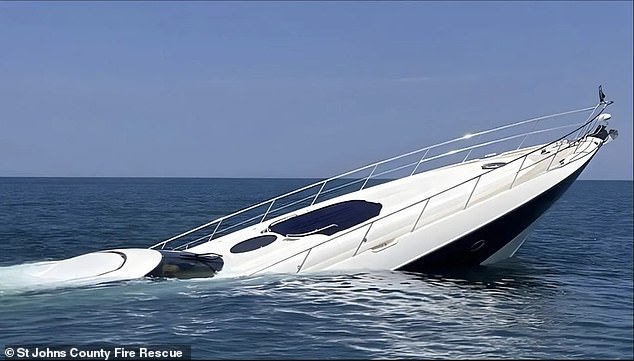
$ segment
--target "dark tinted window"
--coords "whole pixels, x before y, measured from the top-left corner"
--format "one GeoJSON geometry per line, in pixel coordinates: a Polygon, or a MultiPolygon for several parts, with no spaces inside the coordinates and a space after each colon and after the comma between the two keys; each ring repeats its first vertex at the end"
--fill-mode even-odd
{"type": "Polygon", "coordinates": [[[162,259],[159,265],[146,276],[150,277],[181,278],[202,278],[213,277],[216,273],[222,269],[224,263],[221,257],[217,255],[201,255],[180,251],[169,251],[161,250],[162,259]]]}
{"type": "Polygon", "coordinates": [[[231,253],[240,253],[247,252],[264,247],[274,242],[278,238],[274,235],[263,235],[265,236],[260,236],[249,239],[241,242],[233,246],[230,250],[231,253]]]}

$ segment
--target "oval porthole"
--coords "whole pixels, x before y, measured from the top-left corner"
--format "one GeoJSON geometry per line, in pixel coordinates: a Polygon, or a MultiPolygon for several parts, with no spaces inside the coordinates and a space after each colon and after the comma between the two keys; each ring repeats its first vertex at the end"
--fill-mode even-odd
{"type": "Polygon", "coordinates": [[[483,167],[480,168],[485,169],[494,169],[499,168],[507,164],[506,162],[495,162],[491,163],[487,163],[481,166],[483,167]]]}
{"type": "Polygon", "coordinates": [[[274,242],[278,237],[274,235],[263,235],[265,236],[260,236],[248,239],[237,244],[233,246],[230,250],[231,253],[242,253],[252,251],[266,246],[274,242]]]}
{"type": "Polygon", "coordinates": [[[470,250],[471,252],[475,252],[481,249],[485,244],[485,240],[478,240],[480,241],[476,241],[471,247],[470,250]]]}

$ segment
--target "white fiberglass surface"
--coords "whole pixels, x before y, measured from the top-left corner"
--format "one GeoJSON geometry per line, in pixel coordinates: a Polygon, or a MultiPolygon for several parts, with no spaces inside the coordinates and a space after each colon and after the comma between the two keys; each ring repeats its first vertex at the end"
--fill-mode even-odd
{"type": "Polygon", "coordinates": [[[121,267],[125,263],[125,259],[120,253],[106,252],[97,252],[83,255],[64,260],[44,264],[34,269],[30,273],[31,275],[49,279],[58,279],[75,278],[94,277],[104,273],[111,272],[121,267]]]}
{"type": "Polygon", "coordinates": [[[90,285],[106,282],[130,280],[143,277],[158,265],[162,258],[159,251],[147,249],[116,249],[118,250],[94,252],[58,261],[48,261],[23,264],[5,268],[0,281],[0,288],[10,289],[17,288],[28,290],[35,290],[73,286],[90,285]]]}

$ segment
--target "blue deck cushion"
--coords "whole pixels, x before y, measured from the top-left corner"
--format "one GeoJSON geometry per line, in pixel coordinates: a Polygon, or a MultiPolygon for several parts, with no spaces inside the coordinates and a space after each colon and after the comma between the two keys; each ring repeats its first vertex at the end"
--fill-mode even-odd
{"type": "Polygon", "coordinates": [[[269,230],[276,233],[284,235],[321,234],[330,236],[335,233],[352,227],[378,215],[382,207],[380,203],[369,202],[362,200],[351,200],[330,205],[307,213],[283,220],[270,226],[269,230]]]}

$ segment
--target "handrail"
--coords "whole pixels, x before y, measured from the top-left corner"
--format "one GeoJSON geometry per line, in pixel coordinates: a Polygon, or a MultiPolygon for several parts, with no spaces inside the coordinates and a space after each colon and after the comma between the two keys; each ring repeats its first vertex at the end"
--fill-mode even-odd
{"type": "Polygon", "coordinates": [[[150,247],[164,249],[167,244],[210,226],[216,224],[214,231],[211,235],[206,235],[177,247],[178,248],[199,242],[206,238],[212,240],[215,235],[237,226],[233,225],[219,230],[220,223],[224,221],[260,207],[268,206],[266,212],[239,223],[240,225],[261,217],[259,223],[265,222],[267,215],[291,205],[284,205],[273,209],[273,204],[277,201],[320,186],[317,193],[291,203],[293,205],[305,200],[313,198],[311,205],[315,203],[319,196],[330,192],[343,186],[332,189],[324,190],[326,184],[353,174],[373,168],[369,175],[348,183],[353,184],[364,180],[361,190],[365,187],[370,178],[375,178],[402,169],[416,165],[411,175],[415,174],[420,164],[464,151],[497,143],[524,136],[546,132],[574,125],[570,125],[522,133],[521,134],[490,141],[451,151],[425,159],[429,151],[443,146],[475,137],[523,125],[557,117],[585,112],[592,110],[591,116],[602,103],[596,106],[563,112],[529,119],[493,128],[425,147],[393,157],[386,159],[349,171],[345,172],[333,177],[310,184],[284,194],[250,206],[228,215],[217,218],[209,222],[167,239],[150,247]],[[411,163],[382,172],[375,173],[378,166],[423,152],[426,152],[419,161],[411,163]]]}
{"type": "MultiPolygon", "coordinates": [[[[263,268],[251,273],[252,275],[279,264],[305,252],[309,253],[315,248],[368,226],[369,227],[354,253],[355,257],[361,246],[365,241],[370,228],[377,222],[398,213],[422,203],[426,202],[422,210],[419,214],[414,227],[410,232],[414,231],[429,203],[432,199],[475,180],[476,183],[463,209],[467,208],[472,195],[482,176],[506,167],[510,164],[518,161],[522,158],[524,164],[525,159],[529,156],[560,142],[576,132],[586,127],[596,119],[611,102],[600,102],[593,110],[593,111],[584,123],[572,131],[559,138],[541,146],[531,151],[508,162],[499,168],[489,169],[475,176],[436,193],[421,200],[415,202],[377,218],[359,224],[346,230],[335,236],[321,242],[307,249],[302,250],[263,268]],[[603,107],[599,113],[592,118],[592,115],[601,104],[603,107]]],[[[556,156],[561,151],[562,141],[559,145],[558,151],[541,160],[530,165],[524,169],[534,166],[542,161],[552,157],[554,161],[556,156]]],[[[581,141],[592,129],[591,127],[581,135],[576,137],[575,141],[581,141]]],[[[572,148],[575,142],[568,142],[566,148],[572,148]]],[[[298,268],[297,272],[301,271],[306,259],[298,268]]],[[[551,162],[545,172],[550,171],[551,162]]],[[[520,169],[516,172],[516,176],[522,169],[520,165],[520,169]]],[[[579,158],[572,161],[577,161],[583,158],[579,158]]],[[[514,179],[512,184],[516,181],[514,179]]]]}

